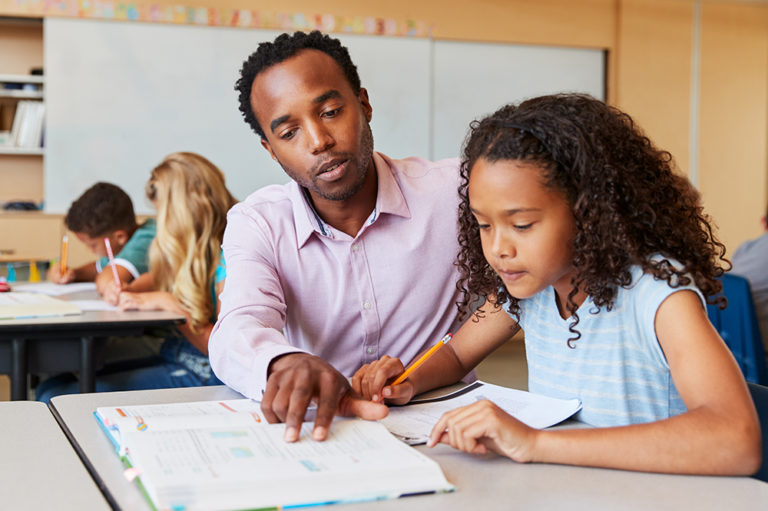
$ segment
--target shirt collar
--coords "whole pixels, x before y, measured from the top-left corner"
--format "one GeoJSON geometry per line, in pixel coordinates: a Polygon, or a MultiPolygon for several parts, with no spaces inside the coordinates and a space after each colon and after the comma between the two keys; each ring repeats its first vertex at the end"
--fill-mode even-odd
{"type": "MultiPolygon", "coordinates": [[[[371,218],[374,222],[382,214],[390,214],[410,218],[410,212],[400,187],[393,173],[395,162],[375,151],[372,156],[377,173],[378,184],[376,206],[371,218]]],[[[316,212],[308,199],[304,190],[294,181],[290,181],[289,187],[298,244],[300,249],[305,244],[314,231],[322,236],[328,236],[327,227],[316,212]]]]}

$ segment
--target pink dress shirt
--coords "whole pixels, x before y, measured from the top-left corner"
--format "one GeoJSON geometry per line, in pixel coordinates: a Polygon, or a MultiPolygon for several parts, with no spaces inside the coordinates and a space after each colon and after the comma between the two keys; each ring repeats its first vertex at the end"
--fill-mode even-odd
{"type": "Polygon", "coordinates": [[[404,363],[457,327],[458,273],[453,263],[457,253],[458,159],[430,162],[420,158],[392,160],[378,152],[373,155],[378,177],[376,208],[357,236],[351,237],[322,222],[295,181],[284,185],[271,185],[257,191],[231,209],[223,241],[227,273],[219,317],[209,340],[210,363],[217,377],[245,396],[260,399],[266,384],[268,364],[276,356],[292,352],[307,352],[323,358],[348,378],[364,364],[386,355],[400,357],[404,363]]]}

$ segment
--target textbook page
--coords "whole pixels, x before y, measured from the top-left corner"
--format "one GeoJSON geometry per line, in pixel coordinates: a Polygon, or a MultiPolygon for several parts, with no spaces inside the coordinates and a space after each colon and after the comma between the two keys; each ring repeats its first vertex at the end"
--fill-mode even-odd
{"type": "Polygon", "coordinates": [[[132,431],[161,430],[178,429],[188,427],[192,424],[196,427],[205,427],[243,425],[249,425],[262,422],[259,402],[244,398],[243,399],[169,403],[165,404],[135,405],[97,408],[94,414],[104,430],[111,438],[118,450],[122,447],[121,432],[132,431]]]}
{"type": "Polygon", "coordinates": [[[19,319],[43,317],[50,317],[70,315],[78,315],[82,313],[81,309],[77,305],[45,295],[32,293],[19,292],[11,291],[13,292],[0,293],[0,320],[5,319],[19,319]]]}
{"type": "Polygon", "coordinates": [[[538,429],[546,428],[561,422],[577,412],[581,407],[581,402],[577,399],[558,399],[515,389],[507,388],[479,381],[448,395],[432,399],[414,401],[408,405],[390,407],[388,416],[379,421],[393,434],[410,445],[422,444],[426,442],[433,427],[445,412],[485,399],[490,400],[512,416],[529,426],[538,429]]]}
{"type": "Polygon", "coordinates": [[[384,499],[416,493],[453,491],[453,487],[445,478],[437,463],[393,437],[381,424],[355,419],[334,421],[326,441],[316,442],[311,437],[312,423],[303,423],[299,442],[287,443],[283,440],[285,424],[264,424],[210,428],[192,428],[175,430],[135,431],[123,435],[128,456],[154,506],[159,509],[207,510],[273,508],[384,499]]]}

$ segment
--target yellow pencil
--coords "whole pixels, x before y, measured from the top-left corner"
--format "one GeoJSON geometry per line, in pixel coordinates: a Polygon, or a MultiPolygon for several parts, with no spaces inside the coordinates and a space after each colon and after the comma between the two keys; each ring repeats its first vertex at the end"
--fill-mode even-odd
{"type": "Polygon", "coordinates": [[[414,371],[436,352],[452,338],[452,334],[448,333],[442,339],[408,367],[391,385],[397,385],[401,383],[414,371]]]}
{"type": "Polygon", "coordinates": [[[60,273],[63,275],[67,272],[67,262],[68,240],[68,233],[64,233],[62,240],[61,251],[61,256],[60,273]]]}

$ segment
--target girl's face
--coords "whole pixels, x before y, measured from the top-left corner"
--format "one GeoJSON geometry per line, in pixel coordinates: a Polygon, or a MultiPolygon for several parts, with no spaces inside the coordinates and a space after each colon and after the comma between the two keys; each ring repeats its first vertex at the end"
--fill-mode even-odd
{"type": "Polygon", "coordinates": [[[572,249],[576,228],[571,209],[563,194],[545,185],[542,171],[538,166],[517,160],[505,160],[491,162],[480,158],[471,169],[468,191],[470,208],[478,223],[484,256],[490,265],[503,281],[508,292],[519,300],[530,297],[552,284],[563,303],[572,288],[571,281],[573,276],[572,249]]]}

